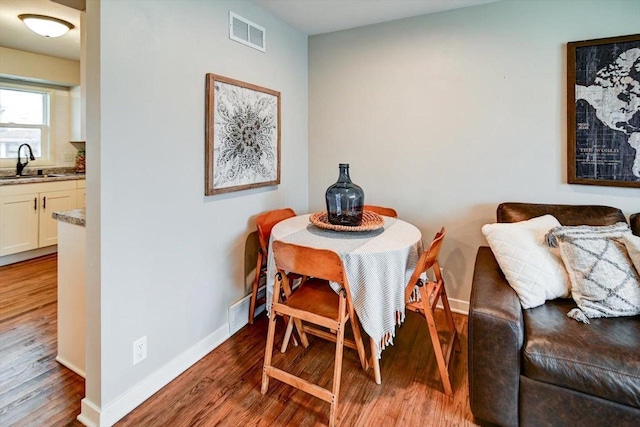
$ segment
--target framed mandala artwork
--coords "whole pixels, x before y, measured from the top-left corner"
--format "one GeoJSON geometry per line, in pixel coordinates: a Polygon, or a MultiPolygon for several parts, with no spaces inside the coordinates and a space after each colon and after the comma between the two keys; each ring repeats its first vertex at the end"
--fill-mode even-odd
{"type": "Polygon", "coordinates": [[[280,183],[280,141],[281,137],[280,116],[280,92],[244,82],[209,73],[206,77],[206,129],[205,133],[206,149],[205,195],[212,195],[266,186],[272,186],[280,183]]]}

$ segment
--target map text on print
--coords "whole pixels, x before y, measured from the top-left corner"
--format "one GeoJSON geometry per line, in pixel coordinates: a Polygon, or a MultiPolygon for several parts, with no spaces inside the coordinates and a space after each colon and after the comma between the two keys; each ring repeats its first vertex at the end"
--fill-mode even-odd
{"type": "Polygon", "coordinates": [[[575,173],[577,178],[614,181],[640,184],[640,36],[635,40],[613,43],[586,45],[575,48],[575,148],[575,173]]]}

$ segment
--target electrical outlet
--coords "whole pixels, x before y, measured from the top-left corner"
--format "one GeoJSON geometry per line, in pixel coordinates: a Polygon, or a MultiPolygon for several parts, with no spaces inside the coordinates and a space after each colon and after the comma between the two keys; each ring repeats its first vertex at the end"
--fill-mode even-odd
{"type": "Polygon", "coordinates": [[[147,356],[147,336],[144,336],[133,342],[133,365],[137,364],[144,360],[147,356]]]}
{"type": "Polygon", "coordinates": [[[74,161],[74,153],[70,152],[65,152],[63,155],[63,161],[67,162],[71,162],[74,161]]]}

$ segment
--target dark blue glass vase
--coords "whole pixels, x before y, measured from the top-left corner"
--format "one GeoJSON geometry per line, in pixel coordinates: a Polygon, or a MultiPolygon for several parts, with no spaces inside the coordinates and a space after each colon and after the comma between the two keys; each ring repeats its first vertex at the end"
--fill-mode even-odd
{"type": "Polygon", "coordinates": [[[339,176],[338,181],[327,189],[325,194],[326,198],[327,212],[329,223],[336,225],[355,226],[361,225],[363,212],[364,200],[364,193],[362,188],[352,182],[349,175],[349,164],[339,164],[339,176]]]}

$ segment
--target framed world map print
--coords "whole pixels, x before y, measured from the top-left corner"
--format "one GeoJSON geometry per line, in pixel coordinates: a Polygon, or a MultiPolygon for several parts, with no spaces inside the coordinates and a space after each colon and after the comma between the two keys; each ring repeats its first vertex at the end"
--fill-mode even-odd
{"type": "Polygon", "coordinates": [[[568,120],[567,128],[568,138],[568,182],[572,184],[583,184],[628,187],[640,187],[640,34],[568,43],[568,59],[567,63],[568,77],[567,98],[568,120]]]}
{"type": "Polygon", "coordinates": [[[244,82],[208,73],[206,77],[206,101],[205,110],[206,118],[205,141],[205,196],[267,186],[280,184],[280,92],[244,82]]]}

